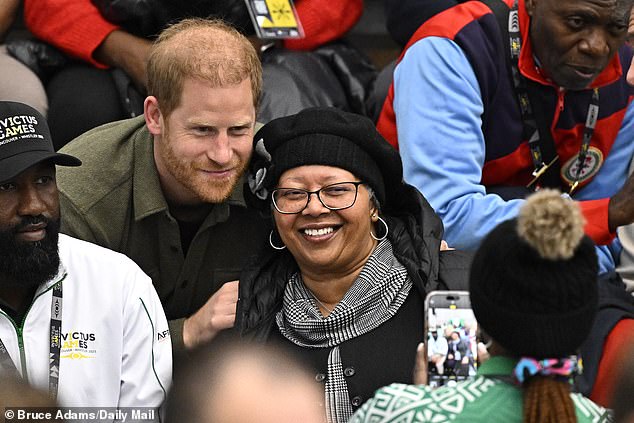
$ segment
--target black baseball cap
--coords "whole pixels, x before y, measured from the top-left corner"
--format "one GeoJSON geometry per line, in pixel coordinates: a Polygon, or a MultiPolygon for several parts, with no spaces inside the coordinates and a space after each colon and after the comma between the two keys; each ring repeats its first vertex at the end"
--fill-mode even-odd
{"type": "Polygon", "coordinates": [[[73,156],[55,152],[46,119],[37,111],[31,107],[22,103],[7,101],[0,101],[0,183],[12,179],[28,168],[42,161],[49,161],[55,164],[65,166],[81,166],[81,161],[73,156]]]}

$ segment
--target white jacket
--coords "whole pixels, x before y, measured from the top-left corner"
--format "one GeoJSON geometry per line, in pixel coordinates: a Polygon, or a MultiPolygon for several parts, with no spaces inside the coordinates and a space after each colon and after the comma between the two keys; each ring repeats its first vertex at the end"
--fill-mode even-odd
{"type": "Polygon", "coordinates": [[[59,249],[61,262],[60,271],[56,277],[39,287],[24,320],[23,329],[0,309],[0,336],[19,372],[35,386],[48,392],[49,372],[49,336],[53,285],[63,282],[62,335],[59,375],[58,402],[66,407],[157,407],[161,405],[171,382],[172,362],[171,343],[165,314],[151,281],[134,262],[125,256],[102,247],[60,234],[59,249]],[[20,331],[23,347],[20,351],[20,331]]]}

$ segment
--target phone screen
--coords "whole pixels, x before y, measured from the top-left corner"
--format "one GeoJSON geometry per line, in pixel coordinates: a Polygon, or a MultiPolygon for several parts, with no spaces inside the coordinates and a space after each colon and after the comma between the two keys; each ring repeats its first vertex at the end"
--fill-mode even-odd
{"type": "Polygon", "coordinates": [[[475,376],[478,364],[476,335],[478,330],[478,325],[470,305],[468,292],[455,291],[453,292],[433,292],[428,295],[426,303],[427,352],[428,366],[428,382],[431,387],[450,386],[469,378],[475,376]]]}

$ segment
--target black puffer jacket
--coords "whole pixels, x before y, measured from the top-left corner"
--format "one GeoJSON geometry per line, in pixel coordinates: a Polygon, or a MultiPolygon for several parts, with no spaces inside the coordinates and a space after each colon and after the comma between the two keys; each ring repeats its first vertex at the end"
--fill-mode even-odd
{"type": "MultiPolygon", "coordinates": [[[[428,292],[434,290],[457,289],[464,290],[468,289],[468,271],[471,255],[457,250],[439,252],[443,231],[442,223],[429,204],[419,191],[409,185],[404,185],[398,204],[389,209],[399,211],[382,215],[389,227],[388,239],[392,244],[394,253],[399,262],[405,266],[412,281],[423,299],[428,292]]],[[[269,250],[257,263],[244,271],[240,277],[239,298],[234,329],[243,338],[258,341],[266,341],[275,327],[275,314],[281,309],[284,290],[288,280],[298,269],[297,265],[288,250],[278,251],[269,250]]]]}

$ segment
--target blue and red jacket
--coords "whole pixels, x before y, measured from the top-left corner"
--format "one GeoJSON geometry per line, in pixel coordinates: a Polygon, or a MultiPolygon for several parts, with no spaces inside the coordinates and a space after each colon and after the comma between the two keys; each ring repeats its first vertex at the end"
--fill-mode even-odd
{"type": "MultiPolygon", "coordinates": [[[[403,160],[406,180],[421,190],[443,220],[449,245],[473,250],[490,230],[502,221],[515,217],[523,200],[504,200],[496,195],[487,194],[487,186],[524,187],[532,178],[533,165],[527,141],[522,138],[523,124],[505,52],[509,39],[504,39],[494,13],[481,1],[468,1],[441,12],[425,22],[415,33],[406,46],[395,69],[394,79],[377,125],[384,137],[400,150],[403,160]]],[[[634,147],[634,111],[628,111],[633,94],[624,77],[633,55],[628,47],[623,47],[591,85],[600,89],[599,115],[580,185],[573,198],[579,201],[587,221],[586,232],[599,244],[609,243],[615,237],[608,229],[608,200],[624,183],[634,147]]],[[[532,107],[541,107],[552,121],[551,132],[560,159],[562,187],[572,178],[570,167],[576,164],[592,90],[564,91],[542,74],[535,62],[528,30],[530,22],[523,1],[519,0],[520,29],[523,43],[519,61],[520,72],[528,79],[537,83],[530,86],[539,102],[532,107]]],[[[504,0],[510,6],[513,0],[504,0]]]]}

